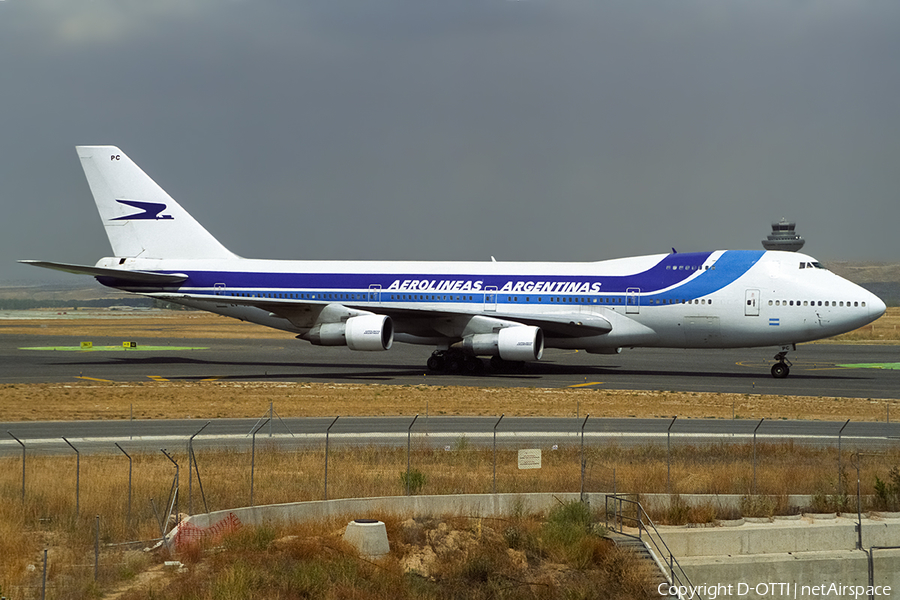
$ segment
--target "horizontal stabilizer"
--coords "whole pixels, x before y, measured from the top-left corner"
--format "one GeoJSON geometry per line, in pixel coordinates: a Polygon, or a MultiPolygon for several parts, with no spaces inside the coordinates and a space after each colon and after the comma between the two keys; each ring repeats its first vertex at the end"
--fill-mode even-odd
{"type": "Polygon", "coordinates": [[[147,271],[117,269],[34,260],[19,260],[20,263],[76,274],[91,275],[95,277],[107,277],[126,282],[153,284],[177,284],[186,280],[188,275],[180,274],[164,274],[147,271]]]}

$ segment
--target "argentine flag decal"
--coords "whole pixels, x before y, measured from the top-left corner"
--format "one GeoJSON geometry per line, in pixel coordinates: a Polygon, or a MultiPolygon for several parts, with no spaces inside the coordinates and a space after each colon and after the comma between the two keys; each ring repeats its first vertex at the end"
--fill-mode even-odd
{"type": "Polygon", "coordinates": [[[769,321],[769,325],[772,326],[780,326],[780,318],[770,318],[769,321]]]}

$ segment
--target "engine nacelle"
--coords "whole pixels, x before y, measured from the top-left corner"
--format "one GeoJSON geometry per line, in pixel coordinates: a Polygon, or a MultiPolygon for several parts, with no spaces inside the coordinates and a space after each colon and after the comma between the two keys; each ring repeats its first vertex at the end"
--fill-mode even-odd
{"type": "Polygon", "coordinates": [[[387,350],[392,347],[394,331],[392,320],[388,316],[380,315],[362,315],[349,318],[346,323],[346,335],[347,345],[351,350],[364,351],[378,351],[387,350]]]}
{"type": "Polygon", "coordinates": [[[361,315],[348,318],[345,322],[320,324],[312,328],[304,337],[314,345],[329,346],[346,346],[352,350],[363,351],[379,351],[391,349],[394,331],[392,320],[386,315],[361,315]]]}
{"type": "Polygon", "coordinates": [[[544,337],[541,329],[537,327],[525,326],[505,327],[497,333],[474,334],[463,339],[462,344],[463,349],[470,354],[496,356],[508,361],[533,361],[540,360],[544,346],[544,337]]]}

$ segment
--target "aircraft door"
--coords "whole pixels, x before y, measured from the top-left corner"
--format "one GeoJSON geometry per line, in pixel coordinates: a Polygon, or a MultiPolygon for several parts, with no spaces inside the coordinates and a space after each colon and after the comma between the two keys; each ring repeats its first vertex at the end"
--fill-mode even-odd
{"type": "Polygon", "coordinates": [[[753,289],[747,289],[745,295],[745,316],[759,316],[760,312],[760,308],[759,304],[760,298],[760,294],[759,290],[753,289]]]}
{"type": "Polygon", "coordinates": [[[495,312],[497,309],[497,298],[498,288],[495,286],[488,286],[484,288],[484,311],[489,312],[495,312]]]}
{"type": "Polygon", "coordinates": [[[640,288],[627,288],[626,293],[626,314],[639,314],[640,310],[640,288]]]}
{"type": "Polygon", "coordinates": [[[368,295],[368,302],[378,304],[380,304],[381,300],[381,296],[382,288],[380,284],[373,284],[369,286],[368,295]]]}
{"type": "MultiPolygon", "coordinates": [[[[226,296],[226,283],[214,283],[214,294],[217,296],[226,296]]],[[[223,300],[219,300],[216,304],[217,307],[226,307],[227,305],[223,300]]]]}

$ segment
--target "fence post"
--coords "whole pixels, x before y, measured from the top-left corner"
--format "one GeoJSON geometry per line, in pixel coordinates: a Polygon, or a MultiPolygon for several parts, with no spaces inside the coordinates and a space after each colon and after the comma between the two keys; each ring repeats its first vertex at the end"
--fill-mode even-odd
{"type": "Polygon", "coordinates": [[[668,427],[667,432],[667,493],[671,495],[671,482],[670,478],[671,464],[670,435],[672,426],[677,418],[677,416],[674,416],[668,427]]]}
{"type": "MultiPolygon", "coordinates": [[[[189,462],[189,505],[188,514],[193,515],[192,500],[192,482],[194,462],[194,454],[192,445],[194,438],[202,432],[212,421],[206,421],[208,422],[189,438],[188,448],[189,462]]],[[[198,472],[198,481],[199,479],[199,470],[198,472]]]]}
{"type": "Polygon", "coordinates": [[[132,502],[132,459],[124,449],[116,442],[115,444],[124,455],[128,458],[129,462],[128,491],[128,502],[127,523],[130,529],[131,524],[132,502]]]}
{"type": "Polygon", "coordinates": [[[172,462],[175,467],[175,475],[170,493],[171,501],[168,506],[168,512],[166,516],[166,523],[168,523],[168,517],[174,514],[177,521],[177,503],[179,491],[180,479],[179,480],[180,469],[178,464],[171,455],[169,455],[165,448],[159,450],[172,462]]]}
{"type": "Polygon", "coordinates": [[[765,419],[762,417],[754,430],[753,435],[753,493],[755,496],[758,492],[757,487],[757,480],[756,476],[757,464],[756,441],[757,431],[765,419]]]}
{"type": "Polygon", "coordinates": [[[44,548],[43,555],[43,569],[42,584],[41,599],[44,600],[46,596],[46,590],[47,568],[47,558],[48,550],[44,548]]]}
{"type": "Polygon", "coordinates": [[[26,463],[26,449],[25,445],[22,441],[9,431],[6,432],[21,445],[22,449],[22,486],[21,497],[23,504],[25,500],[25,485],[26,463]]]}
{"type": "Polygon", "coordinates": [[[842,466],[841,443],[842,433],[844,429],[849,423],[851,419],[847,419],[843,426],[840,428],[838,436],[838,465],[839,469],[838,486],[838,494],[843,495],[844,491],[844,487],[842,466]]]}
{"type": "Polygon", "coordinates": [[[100,517],[99,513],[96,517],[95,540],[95,544],[94,551],[95,555],[94,570],[94,581],[97,581],[98,577],[99,569],[99,550],[100,528],[100,517]]]}
{"type": "Polygon", "coordinates": [[[586,423],[589,418],[590,414],[587,414],[582,424],[581,429],[581,454],[580,458],[581,462],[581,481],[580,500],[583,504],[584,500],[585,472],[584,445],[584,430],[586,423]]]}
{"type": "Polygon", "coordinates": [[[493,480],[492,493],[496,494],[496,436],[497,428],[502,420],[505,414],[504,412],[500,417],[493,427],[493,480]]]}
{"type": "Polygon", "coordinates": [[[250,506],[254,507],[254,488],[255,466],[255,438],[256,434],[264,425],[272,420],[268,418],[252,431],[252,443],[251,466],[251,479],[250,502],[250,506]]]}
{"type": "Polygon", "coordinates": [[[75,513],[78,517],[80,510],[80,453],[74,446],[71,442],[64,437],[61,438],[76,452],[76,508],[75,513]]]}
{"type": "Polygon", "coordinates": [[[333,426],[336,422],[340,416],[336,416],[326,430],[325,460],[324,489],[324,499],[328,501],[328,471],[329,449],[329,441],[330,431],[333,426]]]}
{"type": "Polygon", "coordinates": [[[410,494],[410,464],[411,442],[411,430],[419,415],[416,414],[408,429],[407,452],[407,459],[406,482],[406,495],[409,496],[410,494]]]}

